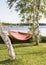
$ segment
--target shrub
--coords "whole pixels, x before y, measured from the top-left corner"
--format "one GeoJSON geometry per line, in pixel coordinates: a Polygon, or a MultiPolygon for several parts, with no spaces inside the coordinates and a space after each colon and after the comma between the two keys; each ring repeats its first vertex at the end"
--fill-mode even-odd
{"type": "MultiPolygon", "coordinates": [[[[9,37],[12,43],[28,43],[33,42],[33,38],[31,37],[30,39],[23,41],[15,39],[12,37],[12,39],[9,35],[9,37]]],[[[46,37],[45,36],[41,36],[40,34],[40,42],[46,42],[46,37]]],[[[4,43],[4,42],[0,36],[0,44],[3,43],[4,43]]]]}
{"type": "Polygon", "coordinates": [[[40,42],[46,42],[46,36],[40,36],[40,42]]]}

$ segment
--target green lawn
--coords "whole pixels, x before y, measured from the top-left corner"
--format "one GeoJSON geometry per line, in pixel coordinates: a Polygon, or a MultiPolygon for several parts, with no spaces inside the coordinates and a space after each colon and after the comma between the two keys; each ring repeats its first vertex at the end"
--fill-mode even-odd
{"type": "Polygon", "coordinates": [[[46,43],[42,43],[37,46],[29,44],[30,43],[23,44],[25,43],[21,44],[13,44],[14,49],[16,53],[16,59],[14,61],[10,61],[8,58],[8,51],[5,45],[6,44],[0,44],[0,65],[46,65],[46,43]]]}

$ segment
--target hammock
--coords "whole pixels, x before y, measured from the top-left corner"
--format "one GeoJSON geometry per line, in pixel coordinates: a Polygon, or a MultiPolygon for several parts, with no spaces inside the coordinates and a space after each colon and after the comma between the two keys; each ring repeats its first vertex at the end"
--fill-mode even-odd
{"type": "Polygon", "coordinates": [[[18,40],[27,40],[32,37],[32,34],[21,32],[20,32],[8,31],[9,35],[13,37],[18,40]]]}

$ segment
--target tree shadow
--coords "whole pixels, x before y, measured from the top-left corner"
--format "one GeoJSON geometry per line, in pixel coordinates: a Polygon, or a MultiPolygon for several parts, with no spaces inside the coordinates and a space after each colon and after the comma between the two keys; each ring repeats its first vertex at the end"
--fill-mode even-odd
{"type": "Polygon", "coordinates": [[[35,55],[33,54],[37,55],[41,55],[46,54],[46,52],[29,52],[27,53],[19,53],[16,55],[30,55],[32,54],[35,55]]]}
{"type": "Polygon", "coordinates": [[[36,44],[28,43],[25,43],[21,44],[13,45],[14,48],[23,47],[29,47],[36,46],[36,44]]]}
{"type": "Polygon", "coordinates": [[[19,64],[23,61],[21,59],[9,60],[11,59],[8,59],[0,61],[0,64],[3,65],[18,65],[19,62],[19,64]]]}
{"type": "Polygon", "coordinates": [[[4,64],[2,65],[7,64],[11,62],[11,60],[7,59],[5,60],[0,61],[0,64],[4,64]]]}

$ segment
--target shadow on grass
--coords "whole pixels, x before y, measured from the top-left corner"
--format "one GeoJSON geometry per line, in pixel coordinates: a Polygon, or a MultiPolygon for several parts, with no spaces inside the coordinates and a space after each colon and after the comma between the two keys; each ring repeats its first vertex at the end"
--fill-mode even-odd
{"type": "Polygon", "coordinates": [[[6,64],[12,62],[11,60],[8,59],[0,61],[0,64],[6,64]]]}
{"type": "Polygon", "coordinates": [[[21,43],[23,44],[19,44],[13,45],[14,48],[25,47],[29,47],[36,46],[36,44],[28,43],[21,43]]]}
{"type": "MultiPolygon", "coordinates": [[[[21,43],[23,44],[20,43],[18,44],[14,44],[13,46],[14,48],[25,47],[29,47],[36,46],[36,44],[30,43],[21,43]]],[[[2,50],[3,48],[3,50],[8,48],[5,46],[0,45],[0,50],[2,50]]],[[[4,45],[5,45],[5,44],[4,43],[4,45]]]]}
{"type": "Polygon", "coordinates": [[[46,54],[46,52],[29,52],[27,53],[19,53],[16,55],[33,55],[31,54],[35,55],[33,54],[37,55],[41,55],[46,54]]]}
{"type": "Polygon", "coordinates": [[[7,59],[5,60],[0,61],[0,64],[3,65],[18,65],[21,63],[21,59],[18,59],[12,60],[7,59]],[[18,64],[18,63],[19,63],[19,64],[18,64]]]}

